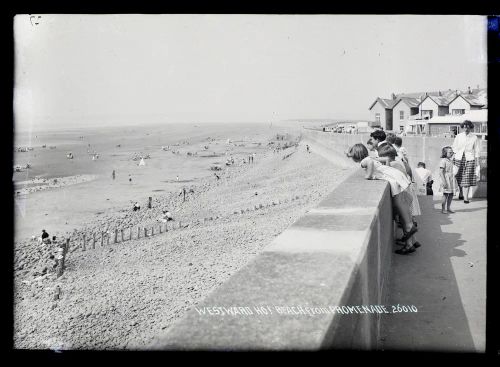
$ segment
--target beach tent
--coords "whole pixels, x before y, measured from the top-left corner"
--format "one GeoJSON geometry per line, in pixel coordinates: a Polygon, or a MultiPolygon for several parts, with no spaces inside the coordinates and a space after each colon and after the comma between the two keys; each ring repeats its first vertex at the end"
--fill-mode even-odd
{"type": "Polygon", "coordinates": [[[139,166],[147,165],[146,164],[144,160],[144,158],[141,158],[141,160],[139,164],[139,166]]]}

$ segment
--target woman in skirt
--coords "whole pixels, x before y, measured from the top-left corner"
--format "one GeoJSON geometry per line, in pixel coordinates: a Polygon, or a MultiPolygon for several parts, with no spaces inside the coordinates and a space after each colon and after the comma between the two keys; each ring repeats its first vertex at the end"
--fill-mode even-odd
{"type": "MultiPolygon", "coordinates": [[[[453,162],[456,167],[455,170],[455,177],[460,190],[463,194],[464,203],[469,204],[469,187],[476,186],[479,166],[480,142],[475,134],[471,133],[474,128],[473,122],[466,120],[459,126],[464,130],[455,137],[452,148],[455,154],[454,157],[453,162]]],[[[462,199],[462,195],[458,198],[462,199]]]]}

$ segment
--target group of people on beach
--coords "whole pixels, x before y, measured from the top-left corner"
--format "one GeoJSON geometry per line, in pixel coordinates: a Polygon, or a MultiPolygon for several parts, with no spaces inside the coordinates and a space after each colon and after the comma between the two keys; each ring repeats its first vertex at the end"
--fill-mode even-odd
{"type": "MultiPolygon", "coordinates": [[[[421,211],[417,195],[433,195],[432,186],[433,181],[431,172],[425,168],[425,162],[419,162],[416,169],[411,168],[407,151],[402,145],[402,138],[397,136],[393,133],[385,133],[382,129],[372,132],[366,146],[360,143],[351,146],[346,153],[351,158],[366,170],[366,179],[376,179],[389,181],[396,223],[403,229],[403,236],[395,242],[402,247],[394,252],[404,255],[414,252],[417,248],[421,247],[421,243],[416,240],[415,235],[418,230],[417,217],[421,215],[421,211]]],[[[476,136],[472,134],[473,124],[469,121],[465,121],[460,125],[464,131],[456,136],[453,145],[443,147],[439,166],[441,183],[440,190],[443,194],[441,213],[447,214],[455,212],[451,210],[451,203],[454,195],[460,187],[459,199],[464,199],[464,203],[469,204],[469,188],[476,185],[479,168],[479,142],[476,136]]]]}

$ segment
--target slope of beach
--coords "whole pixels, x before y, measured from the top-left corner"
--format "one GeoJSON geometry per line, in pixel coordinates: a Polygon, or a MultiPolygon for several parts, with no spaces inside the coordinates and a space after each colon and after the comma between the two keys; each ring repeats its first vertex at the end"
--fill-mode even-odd
{"type": "MultiPolygon", "coordinates": [[[[219,172],[220,181],[210,175],[189,183],[194,192],[189,195],[184,203],[176,190],[154,196],[153,208],[132,212],[128,206],[106,210],[100,215],[87,216],[82,225],[74,229],[73,237],[107,229],[146,226],[156,223],[162,209],[168,208],[174,213],[175,223],[189,223],[189,227],[153,236],[83,251],[74,247],[69,252],[65,274],[57,280],[53,274],[40,276],[51,248],[21,238],[16,242],[15,275],[15,327],[14,344],[16,348],[89,349],[124,349],[147,348],[148,344],[193,306],[248,262],[252,257],[342,181],[352,170],[335,165],[314,153],[308,154],[302,144],[276,153],[266,148],[257,151],[255,163],[230,166],[219,172]],[[53,296],[56,285],[62,290],[58,298],[53,296]],[[211,221],[202,221],[206,217],[218,218],[211,221]],[[262,203],[265,208],[253,210],[262,203]]],[[[79,186],[96,184],[97,180],[79,186]]]]}

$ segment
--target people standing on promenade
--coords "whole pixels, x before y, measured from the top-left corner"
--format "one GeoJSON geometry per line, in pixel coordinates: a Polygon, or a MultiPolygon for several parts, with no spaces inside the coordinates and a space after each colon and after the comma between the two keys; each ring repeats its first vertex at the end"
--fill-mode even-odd
{"type": "Polygon", "coordinates": [[[398,156],[400,156],[402,160],[409,164],[408,155],[408,153],[405,147],[402,146],[402,138],[397,136],[396,135],[394,142],[394,146],[398,154],[398,156]]]}
{"type": "Polygon", "coordinates": [[[418,231],[417,226],[413,223],[411,218],[410,207],[412,199],[408,189],[410,182],[405,174],[392,167],[384,165],[380,162],[368,156],[368,150],[363,144],[357,143],[348,149],[347,156],[351,158],[358,163],[366,170],[365,179],[376,179],[388,181],[390,186],[393,205],[399,215],[402,222],[404,235],[400,240],[405,243],[404,247],[396,251],[396,253],[405,255],[414,252],[416,248],[411,241],[412,236],[418,231]]]}
{"type": "Polygon", "coordinates": [[[415,172],[414,178],[417,186],[417,193],[422,196],[427,195],[433,195],[432,185],[434,181],[433,182],[431,171],[427,169],[424,162],[419,162],[416,167],[415,172]]]}
{"type": "Polygon", "coordinates": [[[465,204],[469,204],[469,187],[477,185],[477,176],[479,176],[479,165],[480,143],[476,135],[472,133],[474,126],[472,122],[466,119],[460,126],[464,131],[460,133],[456,136],[452,145],[452,149],[455,154],[453,162],[456,167],[455,170],[455,175],[460,191],[459,200],[463,199],[465,204]]]}
{"type": "Polygon", "coordinates": [[[396,137],[395,133],[389,132],[387,133],[386,134],[386,140],[391,146],[395,148],[394,146],[396,137]]]}
{"type": "Polygon", "coordinates": [[[373,141],[371,137],[367,142],[368,152],[370,157],[378,157],[378,153],[376,149],[375,143],[373,141]]]}
{"type": "Polygon", "coordinates": [[[115,180],[115,170],[113,170],[112,173],[112,179],[115,180]]]}
{"type": "Polygon", "coordinates": [[[377,151],[383,146],[389,144],[386,140],[386,133],[382,130],[376,130],[370,134],[370,138],[371,137],[375,147],[377,150],[377,151]]]}
{"type": "Polygon", "coordinates": [[[252,153],[252,163],[254,163],[254,158],[256,157],[256,153],[254,153],[256,152],[252,153]]]}
{"type": "Polygon", "coordinates": [[[455,178],[453,174],[453,169],[454,165],[452,159],[454,153],[452,147],[446,145],[442,150],[440,165],[440,172],[441,184],[440,189],[443,193],[442,204],[441,203],[442,209],[441,211],[443,214],[454,213],[450,208],[453,197],[456,190],[455,183],[455,178]]]}
{"type": "Polygon", "coordinates": [[[310,153],[310,149],[309,145],[306,144],[306,147],[307,153],[310,153]]]}

